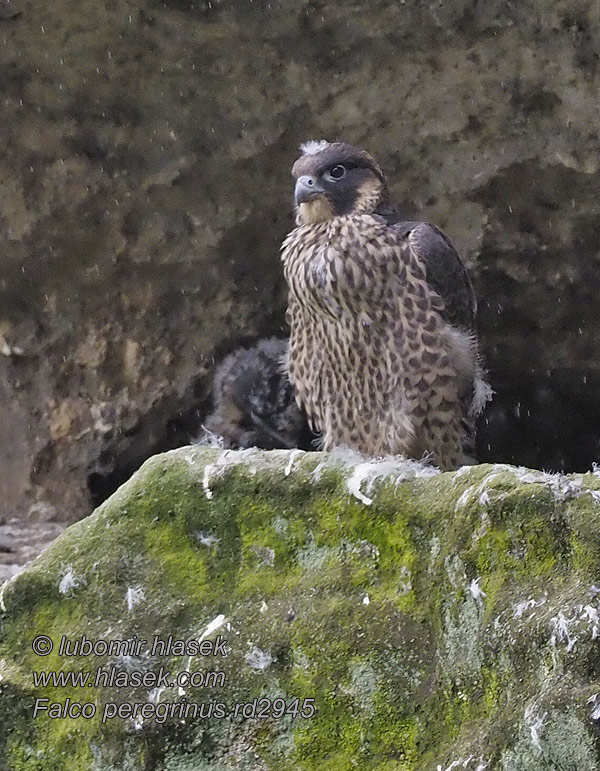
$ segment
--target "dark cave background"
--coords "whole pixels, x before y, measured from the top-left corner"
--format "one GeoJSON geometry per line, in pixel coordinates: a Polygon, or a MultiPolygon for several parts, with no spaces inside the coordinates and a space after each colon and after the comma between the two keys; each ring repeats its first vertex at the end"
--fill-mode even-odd
{"type": "Polygon", "coordinates": [[[368,148],[386,169],[393,195],[411,217],[432,221],[447,231],[472,271],[478,294],[481,350],[496,395],[479,422],[478,459],[559,471],[586,471],[600,459],[600,310],[600,143],[597,126],[599,12],[594,3],[524,1],[516,7],[494,2],[435,4],[373,2],[368,10],[336,2],[210,3],[210,7],[184,3],[81,3],[75,8],[60,0],[44,11],[43,32],[33,0],[15,0],[17,13],[0,17],[3,117],[0,136],[0,418],[5,436],[0,452],[0,521],[70,522],[87,515],[153,454],[190,442],[212,410],[211,388],[216,367],[230,353],[267,337],[285,337],[285,294],[278,249],[292,222],[289,171],[300,143],[310,138],[343,139],[368,148]]]}

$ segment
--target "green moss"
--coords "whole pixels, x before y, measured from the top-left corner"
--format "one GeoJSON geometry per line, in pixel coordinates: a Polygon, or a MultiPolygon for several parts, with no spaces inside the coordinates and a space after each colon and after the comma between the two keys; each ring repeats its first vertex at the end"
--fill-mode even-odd
{"type": "MultiPolygon", "coordinates": [[[[342,461],[315,453],[298,458],[288,475],[288,452],[223,454],[213,450],[186,448],[153,459],[91,517],[69,529],[41,558],[2,590],[5,612],[0,623],[0,744],[8,769],[147,769],[175,771],[210,769],[258,771],[376,769],[415,771],[483,755],[518,771],[532,758],[525,709],[536,698],[550,710],[570,710],[585,758],[591,753],[586,724],[594,643],[590,625],[577,618],[577,645],[567,654],[564,642],[551,642],[552,618],[594,601],[585,593],[600,562],[600,518],[594,498],[586,493],[564,500],[541,477],[524,482],[508,467],[478,466],[460,472],[398,482],[393,474],[362,487],[374,501],[370,507],[352,495],[346,481],[355,470],[342,461]],[[256,698],[314,699],[315,715],[309,719],[177,719],[133,725],[123,720],[31,718],[35,697],[94,701],[101,710],[107,701],[148,703],[150,688],[33,687],[31,670],[90,671],[109,664],[103,656],[84,658],[37,657],[30,646],[35,633],[49,634],[57,647],[62,635],[75,639],[198,637],[219,613],[226,619],[219,631],[228,637],[228,656],[211,662],[166,656],[140,657],[140,668],[223,670],[225,686],[185,690],[188,701],[250,702],[256,698]],[[517,615],[514,607],[534,597],[546,600],[517,615]],[[561,688],[566,668],[571,679],[572,703],[561,688]],[[69,571],[74,583],[62,593],[58,585],[69,571]]],[[[556,758],[567,757],[568,739],[553,727],[556,758]]],[[[166,689],[159,698],[166,705],[179,698],[176,689],[166,689]]]]}

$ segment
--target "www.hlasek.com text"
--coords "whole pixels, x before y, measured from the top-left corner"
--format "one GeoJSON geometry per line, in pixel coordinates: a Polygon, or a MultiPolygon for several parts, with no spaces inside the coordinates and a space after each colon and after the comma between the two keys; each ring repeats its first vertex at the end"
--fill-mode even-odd
{"type": "Polygon", "coordinates": [[[157,671],[140,669],[121,669],[117,667],[100,667],[93,672],[81,671],[33,671],[32,676],[34,688],[41,688],[49,687],[58,688],[64,687],[127,688],[143,687],[148,689],[155,688],[204,688],[224,687],[226,682],[226,675],[224,671],[206,670],[189,671],[185,670],[173,674],[161,666],[157,671]]]}

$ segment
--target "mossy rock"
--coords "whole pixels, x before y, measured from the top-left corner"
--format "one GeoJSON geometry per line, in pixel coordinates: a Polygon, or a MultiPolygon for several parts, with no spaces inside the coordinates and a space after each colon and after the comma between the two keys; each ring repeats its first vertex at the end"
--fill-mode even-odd
{"type": "Polygon", "coordinates": [[[339,771],[359,768],[392,771],[467,769],[591,771],[599,768],[600,667],[597,644],[600,626],[600,476],[594,473],[565,477],[506,466],[479,465],[442,474],[406,460],[365,461],[352,455],[255,450],[231,452],[189,446],[152,459],[90,517],[69,528],[42,556],[0,590],[0,767],[17,771],[161,770],[168,771],[339,771]],[[91,673],[87,683],[34,685],[34,672],[91,673]],[[202,642],[207,650],[170,650],[152,649],[154,638],[202,642]],[[84,639],[100,643],[92,655],[60,656],[61,639],[71,645],[84,639]],[[170,683],[178,672],[196,673],[197,688],[186,682],[174,687],[152,680],[162,667],[170,683]],[[41,634],[54,643],[50,655],[36,655],[31,644],[41,634]],[[53,717],[69,707],[84,703],[87,716],[53,717]],[[102,647],[107,640],[126,641],[127,649],[105,652],[102,647]]]}

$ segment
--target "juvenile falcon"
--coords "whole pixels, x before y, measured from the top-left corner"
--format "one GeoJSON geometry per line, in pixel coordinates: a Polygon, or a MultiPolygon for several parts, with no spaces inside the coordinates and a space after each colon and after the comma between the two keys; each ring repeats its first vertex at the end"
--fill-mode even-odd
{"type": "Polygon", "coordinates": [[[306,142],[292,171],[295,182],[296,228],[289,233],[282,246],[283,271],[289,287],[288,318],[291,329],[286,365],[300,406],[305,410],[312,428],[321,434],[324,450],[346,445],[368,455],[400,454],[417,459],[427,457],[441,469],[453,469],[465,462],[474,440],[474,419],[491,394],[479,366],[474,327],[476,300],[470,278],[450,240],[437,228],[425,222],[405,221],[390,199],[383,171],[369,153],[343,142],[306,142]]]}

